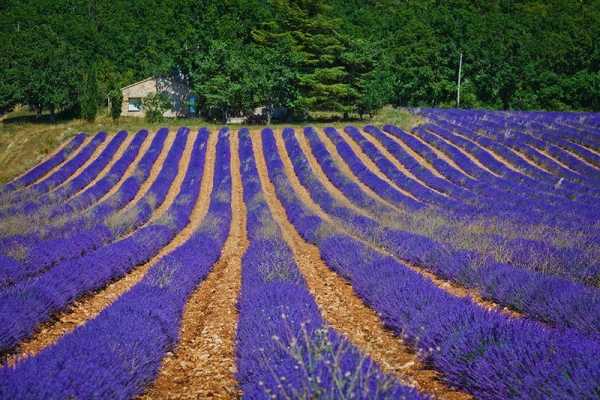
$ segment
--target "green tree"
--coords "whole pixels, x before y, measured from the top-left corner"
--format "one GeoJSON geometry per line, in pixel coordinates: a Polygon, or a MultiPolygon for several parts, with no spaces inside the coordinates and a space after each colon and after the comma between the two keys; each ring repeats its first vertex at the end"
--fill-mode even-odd
{"type": "Polygon", "coordinates": [[[341,24],[340,20],[327,15],[328,8],[323,2],[315,0],[280,0],[275,2],[276,19],[265,24],[252,33],[256,42],[264,46],[269,46],[286,44],[293,54],[292,60],[296,63],[292,66],[297,72],[297,84],[299,95],[293,104],[297,111],[304,115],[313,110],[334,111],[346,114],[352,111],[358,93],[352,80],[356,79],[351,70],[357,65],[356,53],[352,52],[353,38],[337,31],[337,27],[341,24]]]}
{"type": "Polygon", "coordinates": [[[81,110],[81,117],[88,121],[94,121],[96,117],[98,109],[98,99],[99,95],[98,90],[98,84],[96,76],[96,67],[92,64],[89,69],[89,71],[84,75],[83,84],[81,92],[80,104],[81,110]]]}
{"type": "Polygon", "coordinates": [[[165,93],[161,92],[156,92],[148,95],[143,99],[143,108],[145,113],[145,117],[147,121],[152,123],[157,122],[162,122],[164,119],[164,113],[169,110],[171,106],[171,102],[169,98],[165,93]]]}
{"type": "Polygon", "coordinates": [[[121,89],[115,88],[109,92],[108,96],[110,100],[110,110],[109,110],[112,120],[116,121],[120,118],[122,107],[123,97],[121,89]]]}

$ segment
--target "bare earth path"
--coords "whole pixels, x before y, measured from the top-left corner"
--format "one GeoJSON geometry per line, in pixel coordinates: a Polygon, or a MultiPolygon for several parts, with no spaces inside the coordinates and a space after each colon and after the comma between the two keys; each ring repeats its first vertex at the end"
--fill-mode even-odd
{"type": "Polygon", "coordinates": [[[112,188],[97,201],[97,204],[107,199],[119,191],[125,181],[130,177],[131,177],[138,167],[139,163],[150,147],[154,136],[149,134],[144,140],[135,158],[132,163],[128,166],[123,175],[117,184],[112,188]]]}
{"type": "Polygon", "coordinates": [[[427,130],[427,132],[445,143],[459,152],[467,158],[481,169],[497,177],[503,177],[498,174],[480,162],[478,158],[473,155],[469,152],[447,140],[447,139],[443,137],[438,135],[434,132],[427,130]]]}
{"type": "Polygon", "coordinates": [[[64,161],[56,165],[43,175],[29,185],[19,188],[13,192],[11,192],[10,196],[15,194],[20,193],[24,190],[38,183],[42,182],[51,176],[59,170],[67,163],[77,156],[93,139],[93,136],[87,136],[78,148],[66,157],[64,161]]]}
{"type": "Polygon", "coordinates": [[[94,185],[108,174],[116,162],[120,159],[131,144],[134,138],[135,134],[128,134],[127,138],[123,142],[119,148],[115,153],[112,158],[98,175],[85,187],[80,190],[80,191],[69,196],[69,199],[75,197],[89,188],[93,187],[94,185]]]}
{"type": "MultiPolygon", "coordinates": [[[[393,188],[397,190],[407,197],[409,197],[418,202],[422,202],[411,193],[396,185],[397,184],[385,175],[373,161],[365,154],[360,146],[352,140],[349,136],[343,129],[336,130],[344,140],[348,146],[352,149],[355,154],[362,156],[361,159],[366,168],[372,173],[384,181],[393,188]]],[[[321,140],[329,140],[329,138],[327,137],[321,140]]]]}
{"type": "Polygon", "coordinates": [[[382,134],[386,136],[397,144],[408,154],[412,157],[422,166],[430,171],[434,176],[447,180],[447,178],[440,173],[432,164],[416,152],[409,146],[406,143],[395,136],[388,133],[382,130],[381,129],[382,134]]]}
{"type": "Polygon", "coordinates": [[[161,170],[171,148],[175,140],[176,136],[176,132],[169,132],[161,152],[153,164],[147,179],[143,183],[133,199],[122,209],[118,212],[125,212],[139,202],[150,189],[157,178],[161,170]]]}
{"type": "MultiPolygon", "coordinates": [[[[38,166],[43,163],[47,161],[56,155],[65,148],[70,143],[73,138],[70,138],[55,149],[35,162],[32,166],[23,172],[10,178],[10,180],[8,180],[3,184],[7,184],[15,181],[21,178],[38,166]]],[[[6,152],[4,156],[0,158],[0,165],[2,165],[9,161],[5,159],[9,152],[8,152],[13,144],[11,142],[5,150],[6,152]]],[[[81,149],[83,144],[87,142],[83,141],[78,148],[74,151],[76,152],[81,149]]],[[[57,166],[63,165],[69,158],[68,156],[67,158],[58,164],[57,166]]],[[[47,174],[38,179],[34,183],[44,178],[47,174]]],[[[2,119],[0,117],[0,122],[2,119]]]]}
{"type": "Polygon", "coordinates": [[[105,149],[113,138],[114,137],[108,136],[103,142],[98,145],[90,157],[73,173],[64,181],[50,190],[50,193],[68,184],[73,180],[79,176],[90,164],[92,164],[105,149]]]}
{"type": "MultiPolygon", "coordinates": [[[[376,192],[366,185],[359,179],[354,177],[353,173],[349,167],[338,152],[335,146],[323,132],[316,130],[318,136],[330,154],[331,158],[342,173],[347,177],[353,178],[353,182],[357,184],[369,197],[388,208],[400,211],[396,204],[394,204],[383,198],[376,192]]],[[[305,136],[301,134],[297,136],[301,144],[302,142],[303,149],[308,159],[312,158],[311,165],[313,168],[320,168],[320,167],[316,158],[310,149],[310,146],[305,136]]]]}
{"type": "Polygon", "coordinates": [[[405,131],[405,133],[418,141],[423,145],[427,147],[440,159],[444,161],[452,167],[471,179],[477,180],[477,176],[476,178],[463,169],[451,158],[444,152],[436,147],[432,144],[423,139],[419,136],[410,131],[405,131]]]}
{"type": "MultiPolygon", "coordinates": [[[[448,197],[446,193],[438,191],[435,189],[427,185],[427,183],[421,180],[414,175],[391,154],[380,142],[374,139],[371,135],[367,134],[363,134],[364,139],[372,144],[381,154],[383,156],[389,160],[396,168],[407,176],[418,182],[425,187],[443,196],[448,197]]],[[[348,136],[348,141],[353,140],[348,136]]]]}
{"type": "Polygon", "coordinates": [[[232,222],[230,231],[219,260],[207,277],[199,286],[188,301],[185,310],[181,330],[181,339],[175,350],[164,359],[159,375],[155,382],[141,398],[146,399],[230,399],[239,397],[240,393],[235,378],[236,367],[235,350],[235,336],[238,318],[236,305],[241,285],[241,259],[248,245],[246,233],[246,210],[243,201],[237,133],[232,133],[230,137],[231,148],[232,198],[232,222]]]}

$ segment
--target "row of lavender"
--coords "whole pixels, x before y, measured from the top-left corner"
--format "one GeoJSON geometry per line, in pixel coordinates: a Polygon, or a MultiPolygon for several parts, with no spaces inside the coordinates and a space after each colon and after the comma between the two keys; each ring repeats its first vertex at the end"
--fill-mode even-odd
{"type": "Polygon", "coordinates": [[[98,147],[101,146],[108,136],[105,132],[100,132],[93,137],[76,155],[68,160],[56,171],[42,180],[20,190],[9,193],[8,198],[9,206],[0,211],[0,217],[6,217],[6,216],[22,210],[24,204],[32,205],[45,194],[62,183],[67,179],[85,163],[90,159],[98,147]]]}
{"type": "MultiPolygon", "coordinates": [[[[563,229],[574,230],[580,233],[584,229],[588,230],[587,240],[583,238],[568,249],[563,244],[560,249],[544,240],[533,240],[529,238],[519,238],[512,235],[509,239],[498,236],[489,235],[489,240],[512,250],[512,262],[525,265],[531,264],[533,269],[562,276],[584,282],[593,282],[598,279],[600,271],[600,264],[594,256],[597,245],[598,232],[589,219],[583,217],[577,213],[569,214],[567,205],[567,210],[545,207],[543,202],[539,205],[540,212],[537,218],[532,219],[533,212],[529,203],[535,203],[535,199],[529,200],[525,198],[522,203],[515,207],[507,214],[496,215],[496,219],[511,222],[513,226],[520,226],[522,231],[526,231],[527,227],[539,225],[546,221],[550,230],[563,229]],[[548,263],[537,263],[541,259],[548,259],[548,263]],[[570,220],[565,221],[566,216],[571,216],[570,220]]],[[[345,130],[360,142],[368,156],[375,160],[382,157],[376,150],[367,148],[364,144],[364,140],[356,128],[349,128],[345,130]]],[[[374,135],[383,142],[390,141],[395,144],[388,136],[374,127],[366,127],[364,130],[374,135]]],[[[456,215],[456,221],[467,221],[482,218],[476,213],[469,213],[464,211],[456,215]]],[[[505,200],[499,192],[494,199],[487,200],[487,204],[494,209],[502,209],[501,203],[505,200]]],[[[344,153],[347,159],[353,159],[353,164],[362,165],[350,151],[338,145],[340,152],[344,153]]],[[[452,226],[452,221],[448,221],[446,237],[460,237],[452,226]]],[[[393,166],[381,165],[382,171],[390,176],[394,173],[393,166]]],[[[368,179],[362,179],[365,183],[369,184],[368,179]]],[[[585,208],[595,211],[589,205],[585,208]]],[[[450,207],[446,204],[445,210],[450,207]]],[[[409,220],[406,225],[412,224],[409,220]]],[[[390,146],[391,151],[395,148],[390,146]]]]}
{"type": "MultiPolygon", "coordinates": [[[[567,113],[517,113],[451,110],[419,110],[433,122],[424,125],[419,129],[428,131],[474,155],[486,166],[494,165],[490,155],[494,153],[511,163],[521,176],[525,176],[527,186],[534,187],[536,182],[548,186],[553,185],[556,194],[569,200],[560,204],[554,203],[540,209],[541,215],[533,218],[528,207],[516,209],[523,215],[522,221],[524,225],[542,224],[569,232],[579,239],[574,245],[597,256],[600,243],[600,232],[598,225],[600,211],[596,205],[600,199],[600,142],[597,135],[593,133],[597,126],[585,121],[594,121],[589,115],[583,114],[576,117],[567,113]]],[[[564,250],[565,257],[570,257],[573,270],[582,271],[581,251],[570,252],[570,248],[564,250]]],[[[599,276],[596,266],[592,266],[591,273],[579,277],[597,284],[599,276]]]]}
{"type": "Polygon", "coordinates": [[[237,350],[239,367],[238,380],[246,398],[360,398],[365,399],[388,398],[402,398],[411,399],[422,398],[415,390],[404,386],[383,375],[371,360],[362,355],[333,329],[327,328],[299,270],[291,250],[281,238],[281,230],[273,218],[264,197],[254,158],[251,139],[248,130],[241,130],[240,135],[240,154],[244,199],[247,209],[247,231],[250,244],[244,255],[242,263],[242,286],[238,305],[240,316],[237,332],[237,350]]]}
{"type": "MultiPolygon", "coordinates": [[[[575,328],[586,334],[600,336],[600,296],[596,290],[567,280],[550,276],[515,265],[501,264],[488,257],[472,252],[455,250],[451,247],[410,231],[396,229],[385,225],[376,219],[361,215],[337,202],[313,173],[292,129],[286,129],[282,132],[286,148],[296,175],[313,200],[326,212],[335,218],[355,236],[401,259],[415,263],[447,279],[451,279],[462,285],[478,289],[483,296],[524,313],[530,317],[563,328],[575,328]]],[[[342,192],[350,202],[360,207],[366,207],[371,199],[348,177],[339,170],[313,129],[307,128],[304,132],[308,138],[314,155],[330,182],[342,192]]],[[[410,218],[410,213],[404,216],[387,210],[387,216],[398,218],[410,218]]],[[[376,189],[372,182],[365,181],[376,189]]]]}
{"type": "MultiPolygon", "coordinates": [[[[0,351],[6,351],[31,334],[39,324],[45,321],[83,294],[104,286],[108,282],[123,275],[136,265],[144,263],[156,254],[183,228],[197,196],[197,185],[193,181],[187,183],[188,189],[182,188],[176,200],[165,213],[165,218],[154,220],[126,236],[118,236],[119,231],[113,232],[101,223],[90,227],[81,226],[72,240],[58,239],[45,241],[39,245],[61,258],[52,263],[33,264],[27,269],[24,264],[18,265],[13,269],[2,268],[3,277],[10,283],[0,293],[1,324],[0,333],[0,351]]],[[[161,203],[178,169],[178,161],[188,136],[188,129],[181,129],[157,179],[147,195],[155,197],[156,201],[142,199],[135,215],[138,226],[148,220],[153,207],[161,203]]],[[[193,151],[203,157],[207,133],[201,130],[193,151]]],[[[189,164],[186,179],[199,179],[195,165],[189,164]]],[[[136,176],[130,178],[131,185],[139,188],[141,183],[136,176]]],[[[156,135],[161,148],[166,134],[156,135]]],[[[155,158],[157,152],[148,152],[149,159],[155,158]]],[[[127,180],[123,187],[127,188],[127,180]]]]}
{"type": "Polygon", "coordinates": [[[9,183],[0,188],[0,195],[5,196],[10,193],[30,185],[48,173],[54,168],[62,163],[66,158],[80,147],[85,140],[86,136],[82,133],[77,135],[55,154],[43,162],[40,163],[26,173],[9,183]]]}
{"type": "Polygon", "coordinates": [[[137,154],[140,146],[147,136],[147,131],[142,131],[135,136],[129,148],[111,169],[108,174],[71,201],[57,204],[51,209],[50,214],[64,213],[71,210],[65,223],[57,226],[44,227],[45,231],[37,231],[5,237],[0,240],[0,249],[22,249],[26,255],[18,259],[6,256],[0,257],[0,287],[4,288],[25,279],[31,278],[49,269],[61,261],[79,257],[134,230],[148,221],[154,209],[162,203],[178,169],[178,163],[187,139],[187,130],[181,129],[156,180],[146,193],[122,219],[125,223],[107,225],[110,217],[114,215],[132,200],[149,176],[151,169],[163,147],[168,131],[163,129],[158,131],[150,147],[138,164],[135,173],[125,180],[117,192],[102,202],[93,204],[99,199],[122,177],[126,169],[137,154]],[[83,211],[82,205],[95,205],[81,213],[76,211],[83,211]]]}
{"type": "MultiPolygon", "coordinates": [[[[229,135],[226,129],[219,133],[213,189],[207,214],[202,222],[186,242],[155,263],[140,282],[95,318],[37,356],[20,363],[13,369],[5,368],[0,371],[0,398],[105,398],[128,399],[140,394],[156,376],[165,353],[175,345],[186,300],[199,283],[204,279],[218,258],[228,233],[231,220],[231,187],[229,135]]],[[[117,263],[121,263],[120,270],[108,274],[106,258],[102,259],[85,274],[89,282],[94,281],[99,285],[108,281],[144,262],[140,257],[150,258],[189,222],[189,217],[198,200],[200,186],[203,176],[208,132],[201,130],[194,144],[190,165],[177,198],[169,210],[175,220],[173,227],[154,224],[142,229],[124,241],[105,247],[113,249],[117,263]]],[[[62,285],[58,280],[55,285],[62,285]]]]}
{"type": "Polygon", "coordinates": [[[322,257],[331,268],[348,280],[359,295],[380,314],[388,326],[414,346],[424,360],[443,373],[447,381],[483,399],[530,398],[593,398],[599,395],[596,382],[600,377],[600,344],[574,331],[548,328],[535,322],[523,319],[515,320],[498,313],[486,311],[468,300],[451,296],[395,259],[379,252],[341,231],[335,226],[324,221],[312,212],[296,197],[284,171],[272,131],[266,129],[263,133],[264,150],[269,168],[269,174],[289,218],[304,239],[318,246],[322,257]]]}
{"type": "MultiPolygon", "coordinates": [[[[448,381],[482,398],[594,397],[599,393],[593,382],[598,380],[598,344],[576,332],[551,329],[526,321],[512,321],[499,314],[486,312],[468,301],[455,298],[438,289],[396,260],[376,251],[311,213],[295,195],[282,168],[272,132],[263,131],[264,148],[271,178],[290,219],[305,239],[319,246],[322,256],[333,269],[349,280],[360,295],[381,314],[391,328],[409,339],[425,360],[444,373],[448,381]],[[574,360],[565,360],[565,354],[571,355],[574,360]],[[474,346],[481,351],[472,353],[474,346]]],[[[209,214],[199,231],[204,234],[154,265],[143,282],[90,323],[66,337],[56,346],[11,370],[1,370],[0,392],[7,397],[105,397],[128,398],[139,393],[157,372],[160,360],[175,341],[185,299],[215,261],[226,237],[230,219],[227,134],[222,132],[217,151],[217,171],[209,214]],[[208,258],[198,264],[197,253],[208,258]],[[221,214],[210,214],[213,209],[222,210],[221,214]],[[131,331],[132,324],[139,328],[131,331]]],[[[308,376],[305,371],[290,370],[290,365],[281,360],[291,359],[303,366],[302,357],[311,357],[311,341],[293,344],[286,323],[296,335],[301,321],[316,321],[299,327],[312,333],[318,348],[321,343],[339,343],[335,333],[320,329],[322,324],[311,299],[304,298],[305,289],[287,247],[280,239],[260,192],[247,133],[242,132],[240,153],[248,215],[248,230],[252,245],[244,257],[244,277],[240,308],[257,319],[264,318],[265,326],[256,326],[254,319],[240,321],[239,341],[240,381],[246,376],[264,377],[266,388],[275,388],[272,365],[292,382],[283,389],[298,394],[307,388],[307,378],[316,375],[327,381],[332,375],[326,356],[308,376]],[[282,318],[278,308],[296,309],[298,301],[268,295],[271,289],[275,295],[281,283],[290,285],[307,306],[291,312],[292,322],[282,318]],[[273,359],[261,359],[260,353],[250,353],[257,339],[251,332],[260,333],[258,342],[276,351],[273,359]],[[255,307],[261,303],[274,308],[264,315],[265,308],[255,307]],[[269,325],[269,316],[283,324],[269,325]],[[258,253],[274,263],[263,263],[258,253]],[[255,329],[242,335],[242,327],[255,329]],[[242,368],[245,358],[250,363],[242,368]]],[[[85,261],[92,262],[90,271],[84,271],[84,263],[68,266],[84,273],[75,283],[67,282],[66,270],[62,275],[64,281],[49,280],[30,291],[20,292],[18,298],[30,299],[47,286],[73,292],[74,286],[83,282],[82,293],[95,287],[93,283],[109,279],[106,269],[89,257],[85,261]]],[[[154,224],[135,233],[136,240],[112,244],[118,269],[111,278],[119,277],[128,267],[122,261],[153,247],[134,247],[139,241],[160,240],[160,227],[154,224]],[[138,235],[147,229],[148,236],[138,235]]],[[[197,160],[191,162],[180,196],[173,206],[187,204],[191,194],[185,188],[198,187],[202,173],[197,160]],[[189,175],[199,170],[196,181],[189,175]]],[[[376,221],[350,214],[347,209],[343,215],[357,219],[355,232],[360,233],[359,223],[371,226],[364,237],[369,238],[380,229],[376,221]]],[[[392,249],[399,248],[405,238],[407,251],[414,251],[411,237],[400,232],[384,231],[380,238],[394,233],[397,240],[388,242],[392,249]]],[[[368,390],[385,378],[376,371],[357,375],[367,377],[360,389],[368,390]]],[[[350,348],[343,360],[343,372],[355,365],[360,355],[350,348]]],[[[299,158],[294,153],[293,131],[283,133],[292,161],[299,158]]],[[[397,392],[417,396],[408,389],[387,385],[397,392]]],[[[258,396],[267,394],[264,387],[249,387],[258,396]]],[[[19,314],[30,309],[35,313],[34,301],[29,301],[19,314]]],[[[46,307],[60,307],[60,299],[53,299],[46,307]]],[[[202,152],[199,135],[193,154],[202,152]]],[[[99,250],[94,253],[99,257],[112,256],[99,250]]],[[[17,324],[27,324],[27,318],[17,319],[17,324]]]]}
{"type": "MultiPolygon", "coordinates": [[[[600,275],[600,264],[593,256],[598,234],[591,221],[597,220],[598,210],[591,206],[597,199],[589,199],[584,203],[571,200],[568,193],[552,193],[549,185],[536,181],[524,174],[517,174],[498,161],[480,147],[478,156],[481,162],[491,166],[502,178],[493,175],[486,171],[482,173],[471,172],[479,176],[477,180],[466,176],[440,159],[427,147],[410,135],[394,127],[386,127],[387,134],[372,126],[367,126],[364,130],[383,146],[420,181],[407,176],[392,164],[358,129],[351,127],[344,129],[351,140],[356,141],[364,152],[391,181],[412,194],[423,203],[420,207],[431,206],[453,211],[454,218],[460,220],[482,218],[481,211],[487,208],[486,216],[512,222],[513,225],[532,226],[546,224],[550,227],[580,231],[583,226],[589,231],[588,239],[575,244],[575,248],[558,248],[542,240],[494,237],[487,238],[514,250],[513,261],[520,264],[532,264],[534,269],[556,274],[584,282],[595,282],[600,275]],[[394,140],[394,136],[413,148],[442,172],[446,171],[445,179],[437,177],[417,162],[394,140]],[[501,182],[505,189],[497,190],[493,181],[501,182]],[[553,262],[542,263],[533,261],[549,257],[553,262]]],[[[334,129],[325,129],[325,133],[329,136],[356,176],[393,205],[419,209],[411,198],[407,200],[402,194],[369,171],[334,129]]],[[[462,164],[465,170],[483,171],[456,149],[444,141],[441,147],[462,164]]],[[[420,135],[431,139],[432,135],[423,128],[420,135]]],[[[464,146],[463,150],[475,152],[472,147],[464,146]]],[[[453,237],[450,228],[444,236],[453,237]]],[[[377,208],[371,208],[374,214],[381,213],[377,208]]],[[[360,206],[369,206],[362,200],[360,206]]],[[[322,147],[318,142],[313,146],[322,147]]],[[[328,159],[323,164],[332,163],[328,159]]]]}
{"type": "Polygon", "coordinates": [[[591,168],[589,164],[599,166],[599,159],[600,142],[597,134],[591,133],[599,127],[583,123],[579,124],[575,127],[564,125],[561,120],[566,114],[549,114],[537,119],[529,119],[530,115],[526,113],[506,113],[490,112],[474,110],[470,111],[450,110],[427,110],[419,111],[435,122],[439,122],[466,129],[477,134],[488,136],[508,147],[525,154],[534,159],[536,163],[560,177],[573,184],[578,184],[580,191],[594,189],[598,193],[597,187],[599,178],[595,169],[591,168]]]}

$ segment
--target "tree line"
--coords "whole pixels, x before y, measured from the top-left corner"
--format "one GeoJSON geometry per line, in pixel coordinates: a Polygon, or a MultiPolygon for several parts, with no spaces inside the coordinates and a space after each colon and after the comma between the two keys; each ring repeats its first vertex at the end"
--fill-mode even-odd
{"type": "Polygon", "coordinates": [[[118,102],[121,87],[146,77],[176,73],[186,76],[199,102],[201,116],[218,120],[263,106],[270,110],[284,109],[286,118],[302,119],[317,111],[333,112],[343,116],[372,114],[386,103],[398,106],[453,106],[456,92],[459,54],[464,54],[461,106],[505,109],[600,110],[600,0],[471,0],[138,0],[134,2],[123,0],[7,0],[0,2],[0,112],[22,103],[38,112],[61,113],[92,118],[109,97],[118,102]]]}

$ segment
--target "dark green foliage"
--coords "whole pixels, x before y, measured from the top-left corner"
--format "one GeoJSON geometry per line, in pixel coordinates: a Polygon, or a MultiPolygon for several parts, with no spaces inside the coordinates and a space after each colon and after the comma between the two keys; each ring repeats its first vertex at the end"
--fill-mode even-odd
{"type": "Polygon", "coordinates": [[[121,114],[123,98],[121,89],[115,88],[109,92],[110,106],[110,110],[109,110],[112,120],[118,120],[121,114]]]}
{"type": "Polygon", "coordinates": [[[368,115],[386,103],[402,106],[453,106],[455,101],[459,52],[464,54],[462,107],[600,110],[600,5],[599,1],[548,0],[497,1],[315,0],[163,0],[95,0],[35,0],[25,1],[7,0],[0,4],[0,112],[22,103],[37,111],[85,110],[86,95],[90,65],[95,64],[97,87],[96,104],[103,104],[116,81],[122,86],[145,78],[180,71],[189,77],[203,116],[221,120],[230,115],[244,115],[263,105],[267,110],[288,109],[288,115],[303,117],[310,111],[328,111],[368,115]]]}
{"type": "Polygon", "coordinates": [[[82,118],[88,121],[94,121],[98,111],[98,103],[99,99],[97,78],[95,65],[92,64],[89,70],[85,75],[83,81],[83,85],[81,91],[80,105],[81,115],[82,118]]]}
{"type": "Polygon", "coordinates": [[[147,95],[143,100],[143,108],[145,113],[145,117],[148,122],[160,122],[164,120],[164,113],[170,109],[171,105],[169,97],[164,93],[158,92],[147,95]]]}

